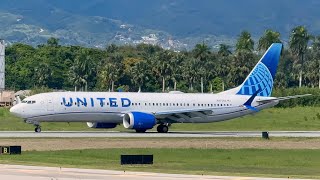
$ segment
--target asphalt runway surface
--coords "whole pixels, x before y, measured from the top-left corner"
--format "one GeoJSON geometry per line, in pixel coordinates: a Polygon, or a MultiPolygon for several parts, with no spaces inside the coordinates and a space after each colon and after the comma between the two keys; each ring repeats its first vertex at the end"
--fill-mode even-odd
{"type": "MultiPolygon", "coordinates": [[[[47,138],[45,137],[54,138],[84,138],[88,137],[123,138],[137,137],[136,138],[142,137],[146,138],[147,137],[165,137],[167,138],[174,137],[178,138],[179,137],[199,138],[204,137],[262,137],[262,131],[240,131],[236,132],[230,131],[220,131],[204,132],[184,131],[180,131],[165,133],[150,132],[144,133],[126,132],[108,131],[102,132],[104,131],[89,131],[91,132],[86,131],[80,132],[82,131],[46,131],[39,133],[28,131],[0,131],[0,138],[47,138]]],[[[270,137],[320,137],[320,131],[270,131],[269,134],[270,137]]]]}
{"type": "Polygon", "coordinates": [[[105,170],[83,169],[70,168],[48,167],[32,166],[10,165],[0,164],[0,179],[21,180],[60,180],[83,179],[87,179],[94,180],[92,179],[125,180],[163,180],[161,179],[170,180],[189,180],[193,179],[202,180],[285,180],[288,178],[273,178],[251,177],[222,176],[210,176],[194,175],[172,174],[155,173],[141,172],[133,172],[117,171],[105,170]]]}

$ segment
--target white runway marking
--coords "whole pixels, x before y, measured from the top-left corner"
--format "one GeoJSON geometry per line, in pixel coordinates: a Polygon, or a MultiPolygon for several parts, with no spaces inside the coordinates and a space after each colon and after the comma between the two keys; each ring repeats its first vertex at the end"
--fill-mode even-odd
{"type": "Polygon", "coordinates": [[[102,179],[115,180],[173,180],[189,180],[193,179],[202,180],[262,180],[287,180],[287,178],[271,178],[249,177],[222,176],[208,176],[194,175],[172,174],[155,173],[141,172],[129,172],[119,171],[103,170],[87,169],[65,168],[50,167],[30,166],[12,165],[8,165],[0,164],[0,179],[21,180],[69,180],[73,179],[98,180],[102,179]]]}
{"type": "MultiPolygon", "coordinates": [[[[162,133],[150,132],[145,133],[125,132],[107,131],[109,132],[86,131],[80,132],[82,131],[50,131],[38,133],[33,132],[29,131],[0,131],[0,138],[43,138],[47,137],[58,138],[74,138],[97,137],[123,138],[136,137],[164,137],[168,138],[173,137],[191,137],[195,138],[208,137],[262,137],[262,132],[258,131],[240,131],[236,132],[232,131],[223,131],[205,132],[183,131],[179,131],[167,133],[162,133]]],[[[320,137],[320,131],[270,131],[269,134],[270,137],[320,137]]]]}

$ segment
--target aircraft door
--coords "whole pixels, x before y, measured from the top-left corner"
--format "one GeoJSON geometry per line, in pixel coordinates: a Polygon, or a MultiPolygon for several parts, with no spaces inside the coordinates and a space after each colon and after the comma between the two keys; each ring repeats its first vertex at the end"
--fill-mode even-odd
{"type": "Polygon", "coordinates": [[[54,111],[54,109],[53,98],[48,98],[47,103],[47,111],[54,111]]]}

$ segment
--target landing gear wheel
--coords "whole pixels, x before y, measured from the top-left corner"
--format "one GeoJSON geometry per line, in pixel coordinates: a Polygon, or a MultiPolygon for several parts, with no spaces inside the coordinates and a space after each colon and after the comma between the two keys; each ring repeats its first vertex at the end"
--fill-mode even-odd
{"type": "Polygon", "coordinates": [[[145,133],[146,131],[146,129],[136,129],[136,132],[139,133],[145,133]]]}
{"type": "Polygon", "coordinates": [[[38,125],[35,129],[36,134],[37,133],[40,133],[41,131],[41,127],[39,126],[38,125]]]}
{"type": "Polygon", "coordinates": [[[161,124],[157,127],[157,128],[158,133],[167,133],[169,129],[167,125],[161,124]]]}

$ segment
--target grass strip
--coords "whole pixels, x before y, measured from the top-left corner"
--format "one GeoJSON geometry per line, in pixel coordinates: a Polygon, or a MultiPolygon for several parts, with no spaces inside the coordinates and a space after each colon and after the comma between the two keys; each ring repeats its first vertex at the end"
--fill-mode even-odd
{"type": "Polygon", "coordinates": [[[261,149],[92,149],[88,150],[73,150],[51,151],[29,151],[25,152],[21,155],[4,155],[0,156],[0,163],[53,166],[62,167],[92,168],[103,169],[123,170],[130,171],[145,171],[152,172],[175,173],[197,174],[212,175],[223,175],[258,176],[280,177],[313,178],[320,178],[320,150],[276,150],[272,149],[267,150],[261,149]],[[154,154],[154,165],[148,166],[120,166],[120,154],[154,154]]]}

